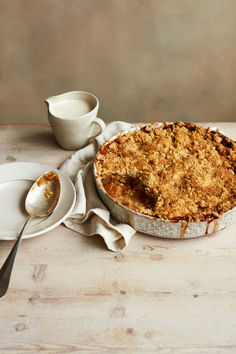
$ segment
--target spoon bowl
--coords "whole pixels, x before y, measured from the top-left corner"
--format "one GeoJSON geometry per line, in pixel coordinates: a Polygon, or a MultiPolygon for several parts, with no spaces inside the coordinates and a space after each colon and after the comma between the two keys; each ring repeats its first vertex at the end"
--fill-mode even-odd
{"type": "Polygon", "coordinates": [[[45,217],[51,214],[55,209],[59,199],[60,193],[60,181],[58,175],[55,171],[48,171],[39,177],[34,183],[30,189],[26,197],[25,202],[25,209],[29,216],[22,228],[14,244],[12,249],[3,265],[0,270],[0,298],[2,298],[6,293],[8,289],[11,275],[17,251],[20,245],[25,228],[29,221],[34,217],[45,217]]]}
{"type": "Polygon", "coordinates": [[[58,175],[55,171],[49,171],[39,177],[30,189],[26,197],[25,202],[25,208],[28,214],[34,216],[43,217],[49,215],[55,208],[58,202],[60,193],[60,183],[58,175]]]}

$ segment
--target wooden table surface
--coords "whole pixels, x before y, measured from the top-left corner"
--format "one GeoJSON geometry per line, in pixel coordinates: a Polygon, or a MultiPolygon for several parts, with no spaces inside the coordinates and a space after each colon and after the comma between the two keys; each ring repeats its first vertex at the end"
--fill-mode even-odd
{"type": "MultiPolygon", "coordinates": [[[[214,235],[190,240],[168,240],[137,233],[126,249],[119,253],[109,252],[100,236],[84,237],[68,229],[63,225],[43,235],[23,241],[17,256],[9,290],[6,297],[0,300],[0,353],[60,353],[81,352],[92,353],[174,353],[182,354],[191,353],[236,353],[236,225],[233,224],[225,230],[214,235]]],[[[57,168],[72,152],[60,149],[55,142],[50,129],[47,125],[7,125],[0,127],[0,163],[24,161],[43,163],[57,168]]],[[[236,139],[236,123],[212,123],[208,125],[219,127],[232,138],[236,139]]],[[[12,245],[10,241],[0,241],[0,265],[4,261],[12,245]]]]}

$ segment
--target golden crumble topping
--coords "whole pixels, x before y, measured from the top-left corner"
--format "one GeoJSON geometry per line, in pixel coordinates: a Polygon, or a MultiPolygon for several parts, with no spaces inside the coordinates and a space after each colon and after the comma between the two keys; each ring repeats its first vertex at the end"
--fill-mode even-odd
{"type": "Polygon", "coordinates": [[[178,122],[173,124],[163,123],[159,128],[156,123],[144,126],[139,130],[120,135],[113,141],[105,143],[100,149],[95,160],[97,175],[101,180],[106,192],[117,202],[134,211],[155,217],[177,221],[182,219],[192,221],[209,221],[220,217],[223,213],[236,205],[236,143],[218,132],[214,132],[191,123],[178,122]]]}

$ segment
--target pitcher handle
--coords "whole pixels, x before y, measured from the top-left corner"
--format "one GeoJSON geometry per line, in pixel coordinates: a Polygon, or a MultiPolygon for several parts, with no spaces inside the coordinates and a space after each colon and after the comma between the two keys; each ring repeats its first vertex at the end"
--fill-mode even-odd
{"type": "Polygon", "coordinates": [[[92,124],[96,124],[100,127],[100,131],[89,137],[90,139],[93,138],[94,138],[101,134],[105,129],[105,124],[103,120],[97,117],[93,120],[92,124]]]}

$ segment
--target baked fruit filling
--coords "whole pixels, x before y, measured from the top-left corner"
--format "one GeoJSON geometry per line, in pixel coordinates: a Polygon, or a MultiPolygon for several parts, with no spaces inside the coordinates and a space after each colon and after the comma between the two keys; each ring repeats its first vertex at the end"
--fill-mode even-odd
{"type": "Polygon", "coordinates": [[[219,218],[222,214],[236,205],[236,143],[221,134],[190,123],[179,122],[172,124],[163,123],[159,128],[157,124],[150,124],[138,130],[118,136],[114,141],[105,143],[100,149],[95,160],[97,175],[101,180],[105,190],[117,203],[121,204],[134,211],[155,217],[175,221],[181,220],[198,221],[209,221],[219,218]]]}

